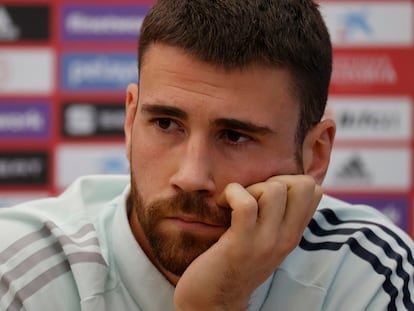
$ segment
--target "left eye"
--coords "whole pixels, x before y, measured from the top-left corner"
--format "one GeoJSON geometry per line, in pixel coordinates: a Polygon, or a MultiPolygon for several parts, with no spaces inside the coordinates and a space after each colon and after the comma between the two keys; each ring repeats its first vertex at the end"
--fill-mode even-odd
{"type": "Polygon", "coordinates": [[[227,130],[223,132],[223,137],[232,143],[243,143],[248,141],[252,139],[250,137],[236,131],[231,130],[227,130]]]}

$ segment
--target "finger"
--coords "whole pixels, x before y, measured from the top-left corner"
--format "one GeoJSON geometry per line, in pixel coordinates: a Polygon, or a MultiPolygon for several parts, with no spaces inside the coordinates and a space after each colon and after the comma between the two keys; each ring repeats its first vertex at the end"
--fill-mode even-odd
{"type": "Polygon", "coordinates": [[[248,186],[247,191],[257,200],[258,204],[258,223],[262,226],[269,227],[269,229],[274,229],[271,231],[277,231],[280,224],[284,217],[285,209],[286,205],[287,191],[287,185],[278,181],[267,181],[248,186]]]}
{"type": "Polygon", "coordinates": [[[303,175],[296,175],[294,176],[279,176],[278,180],[286,183],[288,191],[287,192],[287,203],[283,225],[286,231],[288,230],[290,235],[302,235],[305,228],[314,213],[322,195],[321,187],[317,185],[311,176],[303,175]]]}
{"type": "Polygon", "coordinates": [[[256,199],[243,187],[239,184],[235,183],[229,183],[225,188],[223,192],[218,199],[218,204],[224,207],[228,207],[232,209],[232,214],[231,225],[230,229],[236,233],[244,236],[251,233],[254,229],[256,225],[258,209],[258,205],[256,199]]]}
{"type": "Polygon", "coordinates": [[[321,200],[323,195],[323,191],[321,186],[317,184],[315,186],[314,199],[312,203],[312,206],[315,208],[311,208],[307,211],[309,211],[308,218],[308,220],[306,224],[307,225],[313,216],[321,200]]]}
{"type": "Polygon", "coordinates": [[[280,253],[277,251],[280,244],[280,232],[286,208],[287,190],[286,184],[278,181],[267,181],[247,187],[247,190],[258,200],[258,216],[255,239],[260,246],[260,252],[264,257],[260,260],[270,260],[270,262],[277,263],[279,262],[280,253]]]}

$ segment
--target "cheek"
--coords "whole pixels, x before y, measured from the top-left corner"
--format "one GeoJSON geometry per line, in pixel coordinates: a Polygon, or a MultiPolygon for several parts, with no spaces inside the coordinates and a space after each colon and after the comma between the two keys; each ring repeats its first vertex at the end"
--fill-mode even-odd
{"type": "Polygon", "coordinates": [[[239,164],[234,162],[233,165],[228,165],[223,171],[222,179],[225,180],[223,187],[230,182],[236,182],[245,187],[260,182],[262,182],[273,176],[282,175],[287,175],[300,173],[300,171],[295,160],[291,157],[284,159],[276,159],[274,158],[257,161],[250,159],[239,164]]]}
{"type": "Polygon", "coordinates": [[[137,136],[132,145],[130,157],[130,162],[131,170],[134,176],[136,185],[144,197],[146,197],[150,189],[159,189],[162,183],[166,178],[165,174],[167,174],[168,170],[165,163],[169,163],[163,160],[161,149],[160,151],[156,144],[140,139],[137,136]]]}
{"type": "Polygon", "coordinates": [[[137,168],[139,167],[144,169],[147,167],[152,165],[152,163],[157,161],[162,153],[162,151],[157,139],[151,133],[150,129],[142,125],[143,121],[137,117],[136,123],[135,121],[131,137],[131,161],[133,165],[137,168]]]}

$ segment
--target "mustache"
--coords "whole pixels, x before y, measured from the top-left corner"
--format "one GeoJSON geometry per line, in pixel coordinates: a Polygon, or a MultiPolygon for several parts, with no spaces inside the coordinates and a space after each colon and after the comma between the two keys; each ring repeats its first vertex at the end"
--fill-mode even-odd
{"type": "Polygon", "coordinates": [[[152,202],[149,206],[149,211],[153,211],[157,213],[162,210],[165,216],[174,216],[182,213],[194,216],[201,221],[229,227],[231,223],[231,209],[217,206],[211,206],[205,196],[199,193],[191,192],[193,193],[181,191],[171,197],[166,199],[162,199],[152,202]]]}

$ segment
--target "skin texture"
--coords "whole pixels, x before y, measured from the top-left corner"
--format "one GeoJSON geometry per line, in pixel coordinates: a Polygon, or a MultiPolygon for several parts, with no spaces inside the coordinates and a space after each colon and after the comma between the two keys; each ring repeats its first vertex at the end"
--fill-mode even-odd
{"type": "Polygon", "coordinates": [[[297,245],[306,226],[313,214],[322,195],[320,186],[326,173],[335,131],[333,120],[323,120],[308,133],[302,146],[302,160],[295,159],[295,134],[299,116],[298,104],[291,91],[290,74],[284,70],[253,65],[243,70],[227,71],[199,61],[178,48],[154,43],[146,53],[140,74],[140,86],[132,84],[127,88],[125,129],[127,153],[131,166],[131,192],[130,201],[133,206],[130,221],[132,231],[137,241],[153,263],[176,288],[174,302],[177,310],[245,310],[251,293],[268,277],[297,245]]]}

